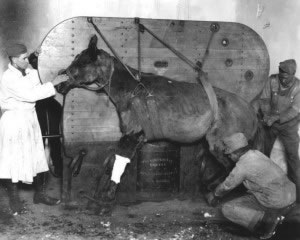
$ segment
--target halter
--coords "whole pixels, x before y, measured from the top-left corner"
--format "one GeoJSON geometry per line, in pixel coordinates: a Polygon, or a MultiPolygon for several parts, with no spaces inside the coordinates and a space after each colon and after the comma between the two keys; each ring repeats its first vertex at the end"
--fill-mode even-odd
{"type": "Polygon", "coordinates": [[[110,50],[115,57],[122,65],[124,67],[134,80],[138,82],[138,84],[136,88],[140,86],[142,86],[146,91],[148,95],[148,96],[152,96],[152,95],[148,89],[146,87],[141,81],[141,77],[140,66],[139,69],[139,73],[135,75],[128,67],[123,61],[114,49],[109,42],[105,37],[100,30],[95,24],[92,17],[88,17],[87,20],[88,22],[92,24],[97,33],[98,33],[110,50]]]}
{"type": "MultiPolygon", "coordinates": [[[[111,60],[111,68],[109,77],[106,83],[102,84],[101,84],[96,81],[95,84],[99,86],[97,87],[90,87],[87,85],[83,84],[79,84],[75,87],[82,88],[92,91],[98,91],[102,89],[106,86],[109,85],[109,89],[108,94],[109,95],[110,90],[111,80],[114,70],[114,66],[111,60]]],[[[72,75],[69,69],[66,69],[66,74],[67,74],[69,78],[71,78],[73,82],[76,82],[75,78],[72,75]]]]}

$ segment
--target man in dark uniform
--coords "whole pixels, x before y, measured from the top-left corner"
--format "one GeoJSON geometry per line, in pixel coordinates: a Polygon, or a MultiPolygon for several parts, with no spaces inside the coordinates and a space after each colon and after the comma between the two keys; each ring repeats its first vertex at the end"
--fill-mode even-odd
{"type": "Polygon", "coordinates": [[[270,131],[271,140],[272,146],[278,135],[283,144],[287,155],[288,169],[288,176],[296,185],[297,199],[297,203],[300,203],[300,163],[298,151],[299,145],[298,125],[299,121],[298,119],[300,108],[300,84],[299,79],[295,77],[296,69],[296,62],[293,58],[279,63],[279,73],[270,76],[266,82],[262,92],[257,102],[263,116],[263,122],[270,131]]]}
{"type": "Polygon", "coordinates": [[[296,197],[295,188],[295,184],[290,181],[283,170],[264,154],[257,150],[251,150],[247,140],[243,133],[236,133],[223,139],[225,147],[225,152],[236,165],[225,180],[220,184],[216,188],[207,198],[210,205],[214,206],[226,195],[241,184],[248,190],[242,195],[228,201],[223,204],[221,210],[225,218],[237,224],[242,226],[255,234],[261,239],[269,239],[275,234],[278,224],[283,220],[285,215],[293,208],[296,197]]]}

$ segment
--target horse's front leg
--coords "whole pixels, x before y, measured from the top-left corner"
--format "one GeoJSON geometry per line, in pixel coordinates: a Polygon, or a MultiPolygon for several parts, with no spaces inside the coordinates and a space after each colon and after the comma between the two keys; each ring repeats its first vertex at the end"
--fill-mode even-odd
{"type": "Polygon", "coordinates": [[[115,199],[117,188],[121,180],[121,178],[123,174],[128,163],[130,163],[136,152],[136,151],[140,146],[143,143],[144,137],[142,134],[135,134],[133,135],[126,135],[121,138],[118,144],[115,154],[110,158],[110,163],[107,165],[111,166],[110,168],[111,172],[111,176],[110,181],[107,192],[104,194],[103,199],[106,201],[111,201],[115,199]]]}

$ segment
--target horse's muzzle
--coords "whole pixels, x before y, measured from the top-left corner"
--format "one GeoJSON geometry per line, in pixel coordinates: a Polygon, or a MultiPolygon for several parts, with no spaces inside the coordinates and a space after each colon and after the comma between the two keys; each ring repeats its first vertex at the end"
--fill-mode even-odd
{"type": "Polygon", "coordinates": [[[70,89],[68,88],[68,84],[65,83],[67,82],[63,82],[55,86],[56,91],[61,94],[64,95],[66,95],[70,89]]]}
{"type": "MultiPolygon", "coordinates": [[[[67,82],[63,82],[55,86],[56,91],[61,94],[66,95],[70,89],[69,88],[69,84],[67,82]]],[[[58,75],[60,75],[67,74],[67,70],[66,69],[62,69],[58,71],[58,75]]]]}

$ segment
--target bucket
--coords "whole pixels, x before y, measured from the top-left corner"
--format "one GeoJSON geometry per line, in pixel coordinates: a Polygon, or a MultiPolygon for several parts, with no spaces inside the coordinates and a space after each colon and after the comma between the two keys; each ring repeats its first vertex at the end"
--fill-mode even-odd
{"type": "Polygon", "coordinates": [[[157,142],[155,143],[147,143],[138,151],[137,156],[137,200],[147,200],[156,201],[163,200],[169,198],[175,194],[179,192],[180,180],[180,146],[176,144],[167,142],[157,142]]]}

